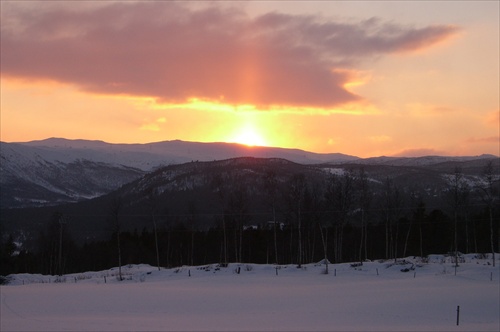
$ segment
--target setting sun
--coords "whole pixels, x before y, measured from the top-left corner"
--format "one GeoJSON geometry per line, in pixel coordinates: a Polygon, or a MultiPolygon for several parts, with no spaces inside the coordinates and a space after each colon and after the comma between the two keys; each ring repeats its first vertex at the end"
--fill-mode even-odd
{"type": "Polygon", "coordinates": [[[259,132],[254,128],[250,126],[242,128],[236,132],[234,136],[228,141],[243,144],[249,146],[268,146],[265,140],[259,132]]]}

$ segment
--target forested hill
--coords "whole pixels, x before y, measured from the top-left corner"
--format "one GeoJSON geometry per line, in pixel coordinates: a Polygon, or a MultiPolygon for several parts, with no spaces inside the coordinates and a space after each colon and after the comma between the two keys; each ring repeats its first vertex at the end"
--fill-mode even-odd
{"type": "Polygon", "coordinates": [[[232,261],[266,262],[272,260],[295,262],[299,257],[305,263],[321,259],[325,239],[330,258],[337,261],[384,257],[404,254],[417,255],[447,252],[453,250],[456,229],[460,251],[489,252],[489,207],[493,215],[492,226],[498,232],[498,216],[499,160],[495,158],[455,161],[419,166],[401,166],[377,164],[304,165],[277,158],[253,158],[247,157],[210,162],[193,162],[160,168],[139,178],[104,196],[76,203],[36,208],[2,209],[1,216],[2,243],[16,243],[17,251],[32,255],[43,253],[47,263],[57,255],[60,239],[64,238],[64,245],[81,255],[80,262],[88,255],[103,255],[102,267],[115,261],[113,245],[117,234],[123,234],[124,263],[151,262],[154,251],[153,232],[155,228],[165,258],[164,265],[213,263],[222,260],[221,247],[225,242],[225,259],[232,261]]]}

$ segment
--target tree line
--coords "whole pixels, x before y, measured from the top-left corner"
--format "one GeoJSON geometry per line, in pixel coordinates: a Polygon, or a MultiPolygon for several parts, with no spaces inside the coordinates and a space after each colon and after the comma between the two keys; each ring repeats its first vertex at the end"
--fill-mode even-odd
{"type": "Polygon", "coordinates": [[[401,187],[388,177],[381,184],[371,180],[363,167],[353,168],[340,173],[333,173],[324,178],[317,178],[306,173],[296,173],[285,176],[271,170],[259,176],[258,185],[252,185],[244,176],[221,172],[211,177],[208,185],[216,204],[210,226],[200,227],[198,220],[201,214],[195,201],[185,202],[186,214],[165,216],[162,210],[166,195],[154,187],[148,187],[143,194],[148,224],[141,229],[125,229],[123,221],[126,217],[123,198],[117,195],[109,201],[107,215],[107,238],[78,244],[72,238],[66,218],[62,213],[54,213],[46,229],[42,231],[30,249],[17,245],[12,236],[4,238],[1,245],[1,275],[26,272],[30,273],[59,274],[103,269],[130,264],[146,263],[159,268],[186,265],[202,265],[214,263],[245,262],[276,264],[303,264],[325,260],[334,263],[383,259],[443,253],[456,255],[460,252],[493,253],[498,250],[499,234],[498,193],[493,165],[490,161],[483,169],[481,185],[472,188],[459,167],[448,179],[448,184],[439,197],[439,206],[428,204],[429,197],[424,192],[401,187]],[[264,203],[266,221],[256,220],[251,204],[257,194],[264,203]]]}

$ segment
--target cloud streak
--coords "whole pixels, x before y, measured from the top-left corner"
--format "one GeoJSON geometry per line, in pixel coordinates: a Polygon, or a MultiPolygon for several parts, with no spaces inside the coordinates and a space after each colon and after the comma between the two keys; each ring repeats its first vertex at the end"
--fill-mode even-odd
{"type": "Polygon", "coordinates": [[[117,94],[152,97],[161,102],[182,103],[191,98],[197,98],[233,104],[252,104],[261,107],[280,105],[319,107],[333,107],[363,99],[345,88],[352,79],[349,69],[355,70],[358,62],[381,55],[416,51],[429,47],[457,33],[456,26],[440,25],[417,28],[384,22],[376,18],[358,22],[328,20],[311,16],[297,16],[274,13],[252,18],[239,8],[223,9],[218,7],[198,8],[176,2],[148,2],[134,3],[124,2],[93,6],[86,5],[78,10],[61,4],[37,10],[27,7],[11,7],[9,18],[2,21],[1,75],[30,79],[48,79],[76,85],[84,91],[102,94],[117,94]]]}

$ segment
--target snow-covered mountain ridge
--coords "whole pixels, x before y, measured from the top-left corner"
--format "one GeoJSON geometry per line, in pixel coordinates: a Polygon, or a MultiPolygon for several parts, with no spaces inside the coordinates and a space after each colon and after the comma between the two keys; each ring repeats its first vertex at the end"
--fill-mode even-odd
{"type": "Polygon", "coordinates": [[[359,158],[340,154],[319,154],[293,149],[258,147],[248,147],[240,144],[183,142],[178,140],[143,144],[112,144],[101,141],[79,140],[71,140],[59,138],[52,138],[44,140],[19,143],[0,142],[0,182],[2,186],[0,207],[20,207],[50,205],[72,202],[99,196],[117,189],[121,186],[134,180],[146,173],[167,165],[180,164],[192,161],[213,161],[245,156],[262,157],[279,157],[300,163],[309,164],[329,162],[336,163],[356,160],[359,158]]]}
{"type": "Polygon", "coordinates": [[[0,183],[2,187],[1,193],[0,207],[16,207],[50,205],[81,200],[96,197],[112,191],[144,174],[142,170],[115,163],[107,163],[95,158],[90,158],[84,154],[79,155],[79,151],[60,151],[47,148],[39,148],[1,142],[0,149],[0,183]]]}
{"type": "Polygon", "coordinates": [[[272,158],[285,159],[302,165],[323,164],[335,165],[348,164],[397,166],[428,166],[446,162],[469,161],[496,157],[487,155],[475,157],[444,157],[434,156],[414,158],[379,157],[363,159],[353,156],[338,153],[320,154],[301,150],[269,147],[249,147],[244,145],[231,143],[210,143],[188,142],[177,140],[143,144],[114,144],[101,141],[79,140],[71,140],[59,138],[52,138],[44,140],[18,143],[0,142],[0,183],[2,187],[0,204],[2,208],[51,205],[82,200],[99,196],[110,192],[139,178],[143,175],[165,166],[181,164],[193,161],[212,161],[243,157],[272,158]]]}
{"type": "Polygon", "coordinates": [[[79,140],[71,140],[59,138],[50,138],[45,140],[22,143],[3,143],[1,144],[15,145],[17,149],[21,149],[31,154],[36,153],[44,156],[47,160],[52,161],[70,162],[79,159],[122,165],[139,169],[146,171],[150,171],[161,166],[184,163],[192,161],[210,161],[250,156],[251,157],[267,158],[276,157],[304,164],[331,163],[354,161],[361,158],[337,153],[322,154],[293,149],[266,147],[251,147],[234,143],[211,143],[189,142],[177,140],[140,144],[114,144],[101,141],[79,140]]]}

